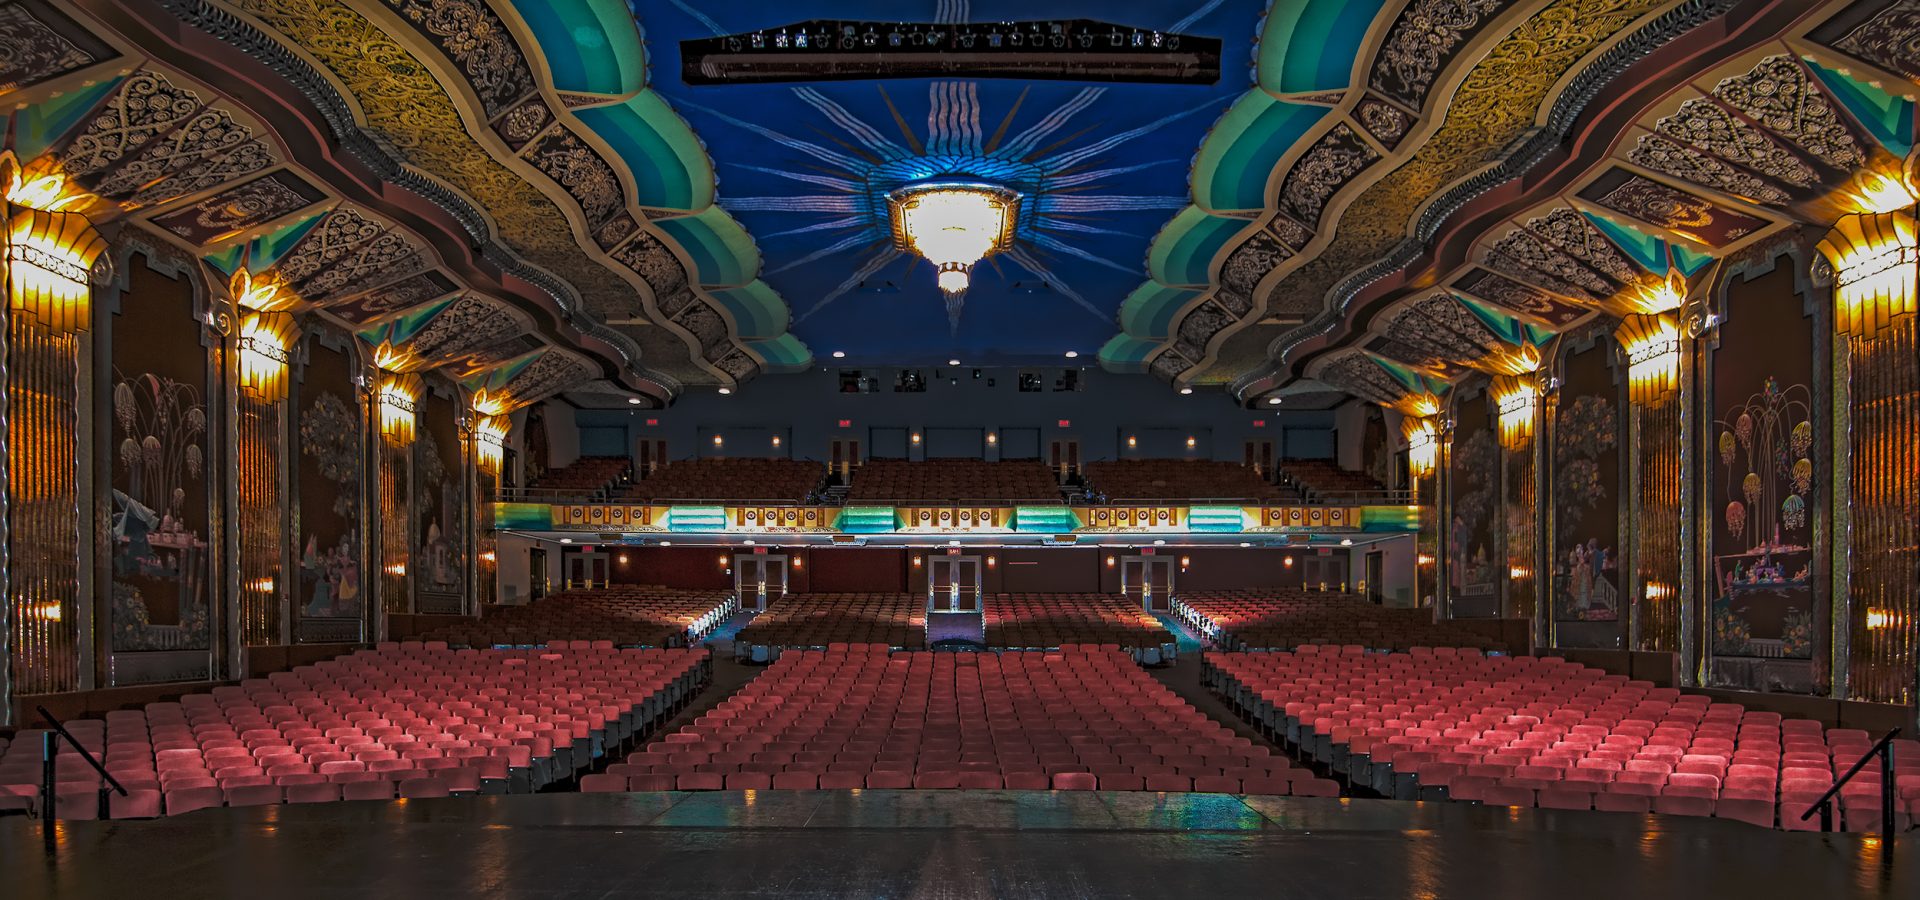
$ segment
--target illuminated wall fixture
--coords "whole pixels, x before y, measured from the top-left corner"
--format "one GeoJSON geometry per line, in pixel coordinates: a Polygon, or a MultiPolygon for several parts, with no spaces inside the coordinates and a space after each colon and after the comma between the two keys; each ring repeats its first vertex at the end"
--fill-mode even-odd
{"type": "Polygon", "coordinates": [[[1679,309],[1685,302],[1688,288],[1685,276],[1677,270],[1670,270],[1664,279],[1652,281],[1635,290],[1626,293],[1622,298],[1623,313],[1630,314],[1655,315],[1679,309]]]}
{"type": "Polygon", "coordinates": [[[1395,408],[1406,416],[1416,418],[1426,418],[1437,414],[1440,410],[1440,399],[1432,393],[1424,391],[1405,395],[1393,404],[1395,408]]]}
{"type": "Polygon", "coordinates": [[[1656,406],[1669,397],[1677,383],[1680,363],[1680,336],[1676,317],[1671,312],[1655,315],[1636,314],[1625,317],[1616,333],[1627,354],[1630,396],[1634,403],[1656,406]]]}
{"type": "Polygon", "coordinates": [[[1294,564],[1294,557],[1290,555],[1283,558],[1283,566],[1287,568],[1292,568],[1294,564]]]}
{"type": "Polygon", "coordinates": [[[1417,564],[1421,566],[1430,566],[1435,563],[1436,557],[1430,554],[1421,553],[1417,557],[1417,564]]]}
{"type": "Polygon", "coordinates": [[[1842,217],[1827,233],[1817,246],[1834,271],[1836,328],[1843,333],[1872,336],[1902,316],[1913,314],[1916,307],[1916,272],[1920,265],[1920,248],[1914,215],[1909,210],[1884,213],[1861,213],[1842,217]]]}
{"type": "Polygon", "coordinates": [[[1530,340],[1524,340],[1519,345],[1499,347],[1480,360],[1476,366],[1497,375],[1519,376],[1534,373],[1540,368],[1542,357],[1539,348],[1530,340]]]}
{"type": "Polygon", "coordinates": [[[1190,557],[1186,556],[1182,556],[1179,561],[1179,565],[1183,570],[1190,566],[1191,562],[1190,557]]]}
{"type": "Polygon", "coordinates": [[[1186,447],[1189,449],[1194,449],[1197,445],[1196,437],[1190,436],[1186,440],[1186,447]]]}
{"type": "Polygon", "coordinates": [[[629,562],[628,554],[622,553],[617,556],[618,565],[627,565],[629,562]]]}
{"type": "Polygon", "coordinates": [[[1527,567],[1521,566],[1511,566],[1509,572],[1510,578],[1515,580],[1524,579],[1530,577],[1531,571],[1527,567]]]}
{"type": "Polygon", "coordinates": [[[723,436],[717,434],[713,436],[712,442],[714,446],[718,447],[723,446],[724,442],[723,436]]]}
{"type": "Polygon", "coordinates": [[[986,564],[989,569],[997,566],[997,560],[995,556],[989,555],[986,559],[986,564]]]}
{"type": "Polygon", "coordinates": [[[720,566],[724,567],[728,565],[729,561],[729,557],[723,554],[718,557],[718,562],[720,566]]]}
{"type": "Polygon", "coordinates": [[[509,396],[499,391],[492,391],[483,388],[475,391],[472,398],[471,405],[475,412],[484,416],[497,416],[504,415],[512,410],[515,405],[509,396]]]}
{"type": "Polygon", "coordinates": [[[254,273],[248,270],[245,257],[228,281],[229,291],[235,302],[244,310],[261,313],[290,312],[299,305],[299,299],[285,284],[276,271],[254,273]]]}
{"type": "Polygon", "coordinates": [[[1532,436],[1537,415],[1539,396],[1535,377],[1531,375],[1503,376],[1494,378],[1492,390],[1498,410],[1499,432],[1502,446],[1511,449],[1522,447],[1532,436]]]}
{"type": "Polygon", "coordinates": [[[494,564],[497,560],[497,554],[492,550],[480,552],[479,556],[480,560],[488,564],[494,564]]]}
{"type": "Polygon", "coordinates": [[[1869,609],[1866,614],[1866,627],[1870,630],[1879,630],[1888,628],[1892,625],[1894,618],[1892,614],[1884,610],[1869,609]]]}
{"type": "Polygon", "coordinates": [[[923,560],[921,556],[917,555],[912,557],[912,565],[917,568],[922,566],[923,560]]]}
{"type": "Polygon", "coordinates": [[[911,434],[910,439],[913,444],[920,444],[922,439],[920,433],[916,432],[911,434]]]}
{"type": "Polygon", "coordinates": [[[292,315],[284,312],[252,313],[243,320],[237,346],[241,389],[252,397],[267,402],[276,402],[286,396],[291,349],[294,345],[295,322],[292,315]]]}
{"type": "Polygon", "coordinates": [[[799,569],[803,568],[802,558],[798,556],[795,556],[790,558],[790,564],[793,569],[799,569]]]}
{"type": "Polygon", "coordinates": [[[1433,421],[1428,418],[1407,418],[1402,421],[1403,434],[1407,440],[1409,449],[1408,463],[1409,473],[1413,478],[1423,478],[1433,473],[1437,462],[1438,436],[1433,421]]]}
{"type": "Polygon", "coordinates": [[[904,187],[888,195],[894,247],[922,255],[936,267],[938,288],[950,296],[967,291],[973,266],[987,256],[1010,248],[1019,214],[1020,195],[1005,188],[976,183],[932,182],[904,187]]]}
{"type": "MultiPolygon", "coordinates": [[[[1854,210],[1862,213],[1877,214],[1891,213],[1914,206],[1920,190],[1920,183],[1911,187],[1904,183],[1899,175],[1890,175],[1874,169],[1866,169],[1861,171],[1850,185],[1841,188],[1840,193],[1854,210]]],[[[1908,165],[1915,164],[1911,158],[1908,165]]]]}
{"type": "Polygon", "coordinates": [[[478,419],[474,427],[474,435],[477,460],[481,469],[490,473],[497,473],[504,457],[505,444],[511,421],[506,416],[486,416],[478,419]]]}
{"type": "Polygon", "coordinates": [[[411,372],[424,367],[424,361],[409,348],[403,345],[396,345],[389,341],[383,341],[374,347],[373,358],[376,367],[388,372],[411,372]]]}
{"type": "Polygon", "coordinates": [[[986,443],[990,446],[997,445],[997,434],[990,432],[986,436],[986,443]]]}
{"type": "Polygon", "coordinates": [[[1127,445],[1129,449],[1137,448],[1137,437],[1129,435],[1126,440],[1127,445]]]}
{"type": "Polygon", "coordinates": [[[390,443],[401,446],[409,445],[414,438],[417,402],[421,391],[421,380],[416,374],[382,373],[377,392],[381,435],[390,443]]]}
{"type": "Polygon", "coordinates": [[[0,189],[5,191],[0,211],[5,223],[3,243],[9,308],[27,313],[55,332],[70,333],[87,329],[90,322],[90,274],[92,265],[108,245],[82,211],[97,198],[71,185],[49,157],[23,167],[9,151],[0,155],[0,189]]]}
{"type": "Polygon", "coordinates": [[[1646,599],[1650,601],[1656,601],[1668,599],[1673,596],[1674,592],[1672,588],[1666,584],[1658,582],[1648,582],[1644,589],[1646,599]]]}
{"type": "Polygon", "coordinates": [[[1112,555],[1108,555],[1105,559],[1105,563],[1106,567],[1111,568],[1115,567],[1116,563],[1116,558],[1112,555]]]}
{"type": "Polygon", "coordinates": [[[779,448],[782,444],[782,437],[776,435],[771,438],[772,447],[779,448]]]}

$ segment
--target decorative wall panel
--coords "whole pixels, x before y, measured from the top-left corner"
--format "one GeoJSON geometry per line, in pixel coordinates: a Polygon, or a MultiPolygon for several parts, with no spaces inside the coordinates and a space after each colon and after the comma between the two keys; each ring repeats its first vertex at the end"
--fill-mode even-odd
{"type": "MultiPolygon", "coordinates": [[[[1553,617],[1556,623],[1612,623],[1619,619],[1621,605],[1619,559],[1619,391],[1611,362],[1614,348],[1610,338],[1601,337],[1592,348],[1567,355],[1553,429],[1553,466],[1554,540],[1552,550],[1553,617]]],[[[1554,629],[1560,646],[1618,646],[1617,629],[1565,628],[1554,629]]]]}
{"type": "Polygon", "coordinates": [[[1504,475],[1502,512],[1505,532],[1505,559],[1507,582],[1506,616],[1531,620],[1537,615],[1537,539],[1539,494],[1535,483],[1538,470],[1536,459],[1537,437],[1530,433],[1502,448],[1504,475]]]}
{"type": "Polygon", "coordinates": [[[454,401],[429,391],[422,404],[423,420],[414,448],[415,520],[410,567],[414,582],[416,612],[454,615],[464,610],[465,587],[467,510],[461,455],[462,446],[456,426],[454,401]]]}
{"type": "Polygon", "coordinates": [[[205,328],[196,313],[193,283],[158,273],[135,258],[113,324],[112,379],[109,391],[111,434],[102,449],[111,448],[111,647],[114,652],[204,650],[210,648],[210,621],[218,548],[212,539],[214,478],[210,469],[210,367],[218,364],[219,350],[205,345],[205,328]]]}
{"type": "Polygon", "coordinates": [[[1496,439],[1495,420],[1485,393],[1458,402],[1451,460],[1453,500],[1449,522],[1448,567],[1450,606],[1455,617],[1492,617],[1500,615],[1498,589],[1504,561],[1498,539],[1500,452],[1496,439]]]}
{"type": "Polygon", "coordinates": [[[349,353],[311,337],[307,341],[307,360],[296,391],[298,460],[296,473],[299,502],[296,530],[300,572],[295,604],[296,640],[305,642],[360,641],[369,584],[364,574],[361,528],[363,504],[364,411],[352,380],[354,362],[349,353]]]}
{"type": "Polygon", "coordinates": [[[1805,314],[1803,298],[1796,294],[1789,260],[1769,276],[1728,286],[1725,317],[1713,357],[1706,494],[1713,549],[1708,681],[1711,685],[1738,689],[1808,691],[1814,688],[1811,663],[1816,635],[1825,630],[1814,592],[1813,528],[1816,505],[1824,503],[1829,473],[1817,470],[1814,451],[1817,411],[1813,390],[1813,323],[1805,314]]]}
{"type": "Polygon", "coordinates": [[[1920,617],[1920,505],[1920,440],[1920,343],[1916,343],[1916,318],[1910,314],[1871,337],[1848,337],[1851,459],[1851,534],[1849,695],[1852,699],[1910,705],[1915,701],[1916,623],[1920,617]]]}
{"type": "Polygon", "coordinates": [[[291,587],[283,577],[286,509],[281,488],[281,470],[284,454],[282,401],[263,401],[241,391],[238,402],[236,463],[237,469],[240,588],[240,623],[245,646],[261,646],[281,643],[283,595],[291,587]]]}
{"type": "Polygon", "coordinates": [[[79,544],[76,453],[79,344],[87,336],[52,332],[31,315],[9,315],[6,381],[8,573],[6,598],[14,694],[29,694],[77,690],[81,686],[79,628],[81,617],[79,560],[73,549],[79,544]]]}

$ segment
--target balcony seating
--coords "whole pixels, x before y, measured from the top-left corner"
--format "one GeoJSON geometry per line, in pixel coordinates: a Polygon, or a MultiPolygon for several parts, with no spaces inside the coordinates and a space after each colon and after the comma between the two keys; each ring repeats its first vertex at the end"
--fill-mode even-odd
{"type": "Polygon", "coordinates": [[[1390,502],[1392,492],[1368,474],[1344,469],[1331,460],[1315,459],[1282,459],[1277,465],[1282,482],[1297,489],[1307,502],[1340,505],[1344,503],[1390,502]]]}
{"type": "Polygon", "coordinates": [[[1376,650],[1405,650],[1417,646],[1449,646],[1518,653],[1528,652],[1525,646],[1514,647],[1478,631],[1475,625],[1453,621],[1433,622],[1431,610],[1384,608],[1356,595],[1303,590],[1278,589],[1182,593],[1175,604],[1175,614],[1226,649],[1268,648],[1287,649],[1310,643],[1357,645],[1376,650]]]}
{"type": "Polygon", "coordinates": [[[819,488],[825,476],[825,467],[814,460],[721,458],[673,461],[627,486],[621,493],[622,499],[631,501],[664,502],[710,501],[719,502],[763,501],[799,504],[808,502],[819,488]]]}
{"type": "Polygon", "coordinates": [[[1174,643],[1174,636],[1137,602],[1115,594],[1069,594],[1006,593],[989,596],[984,605],[985,639],[988,647],[1047,648],[1068,644],[1109,644],[1127,648],[1159,647],[1174,643]]]}
{"type": "Polygon", "coordinates": [[[1052,470],[1039,460],[987,462],[979,460],[943,459],[918,462],[899,460],[870,460],[854,471],[846,499],[849,504],[878,503],[935,505],[963,503],[1060,503],[1064,500],[1052,470]]]}
{"type": "Polygon", "coordinates": [[[422,635],[421,639],[443,641],[454,647],[529,647],[556,641],[604,641],[610,646],[680,646],[691,643],[726,619],[736,607],[729,592],[686,590],[616,584],[605,588],[562,592],[524,606],[487,608],[481,619],[437,628],[422,635]]]}
{"type": "Polygon", "coordinates": [[[789,594],[773,602],[735,636],[736,655],[749,655],[751,648],[826,647],[832,644],[869,644],[914,649],[926,647],[926,596],[903,593],[823,593],[815,594],[789,594]]]}
{"type": "MultiPolygon", "coordinates": [[[[1616,676],[1553,657],[1485,657],[1472,650],[1418,647],[1409,653],[1366,653],[1359,648],[1306,645],[1294,652],[1216,653],[1207,655],[1207,682],[1245,715],[1365,784],[1402,799],[1454,799],[1498,805],[1713,816],[1769,827],[1819,828],[1798,816],[1870,748],[1866,731],[1823,728],[1817,721],[1791,719],[1616,676]]],[[[1836,824],[1853,831],[1878,828],[1878,774],[1863,771],[1841,794],[1836,824]]],[[[1905,739],[1896,750],[1896,795],[1903,829],[1920,806],[1920,742],[1905,739]]]]}
{"type": "MultiPolygon", "coordinates": [[[[570,646],[537,651],[450,650],[441,644],[410,642],[369,650],[137,710],[109,712],[103,720],[74,720],[66,725],[130,793],[111,800],[114,817],[173,815],[205,807],[391,798],[534,789],[582,769],[607,749],[658,722],[706,681],[706,652],[697,650],[632,650],[570,646]]],[[[35,807],[41,775],[40,732],[25,731],[0,754],[0,808],[35,807]]],[[[69,818],[96,817],[101,779],[76,752],[64,747],[56,763],[58,815],[69,818]]]]}
{"type": "Polygon", "coordinates": [[[1233,462],[1197,460],[1140,459],[1090,462],[1083,467],[1090,493],[1100,502],[1115,503],[1151,502],[1184,502],[1213,499],[1276,501],[1283,495],[1250,468],[1233,462]]]}
{"type": "Polygon", "coordinates": [[[568,465],[546,472],[529,484],[526,489],[530,494],[563,496],[597,500],[606,498],[631,471],[631,461],[625,457],[607,457],[583,456],[568,465]]]}
{"type": "MultiPolygon", "coordinates": [[[[1056,652],[949,653],[891,652],[882,644],[789,652],[734,695],[692,723],[608,768],[606,775],[626,777],[628,790],[658,790],[668,783],[678,790],[852,788],[920,789],[1141,790],[1330,795],[1339,789],[1195,710],[1116,650],[1069,644],[1056,652]]],[[[593,790],[612,790],[611,780],[595,780],[593,790]]]]}

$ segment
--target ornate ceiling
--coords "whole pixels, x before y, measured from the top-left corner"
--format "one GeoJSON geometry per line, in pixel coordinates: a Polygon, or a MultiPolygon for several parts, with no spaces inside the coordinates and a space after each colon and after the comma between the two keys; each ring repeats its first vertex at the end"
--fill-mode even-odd
{"type": "Polygon", "coordinates": [[[664,404],[689,387],[723,387],[812,364],[814,349],[846,351],[850,363],[1039,363],[1076,349],[1110,369],[1229,391],[1244,404],[1335,390],[1385,404],[1439,390],[1466,373],[1506,371],[1564,332],[1630,309],[1632,297],[1790,229],[1833,220],[1835,191],[1865,190],[1859,172],[1894,168],[1911,152],[1920,79],[1920,1],[1742,0],[1287,0],[1065,2],[1045,13],[1223,39],[1222,76],[1213,86],[979,79],[684,85],[678,42],[826,17],[975,23],[1033,17],[1022,3],[928,0],[920,11],[863,0],[831,0],[785,13],[748,0],[663,0],[632,11],[618,0],[0,0],[0,100],[21,156],[50,155],[126,222],[151,230],[221,269],[280,279],[311,312],[364,335],[391,368],[437,371],[518,403],[570,388],[664,404]],[[928,268],[891,247],[883,195],[903,183],[953,174],[1018,186],[1027,196],[1014,249],[984,262],[962,304],[944,304],[928,268]]]}

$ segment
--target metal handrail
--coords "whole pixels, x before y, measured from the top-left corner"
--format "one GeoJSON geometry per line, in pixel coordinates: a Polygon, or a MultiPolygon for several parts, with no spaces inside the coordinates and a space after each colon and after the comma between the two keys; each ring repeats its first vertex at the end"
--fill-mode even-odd
{"type": "Polygon", "coordinates": [[[1901,733],[1901,728],[1896,727],[1889,731],[1816,801],[1799,817],[1803,822],[1817,812],[1821,815],[1821,830],[1826,833],[1833,830],[1832,814],[1833,798],[1875,755],[1881,757],[1881,831],[1883,839],[1889,840],[1893,837],[1895,818],[1894,765],[1892,740],[1901,733]]]}
{"type": "MultiPolygon", "coordinates": [[[[101,763],[43,706],[35,706],[36,711],[54,729],[43,735],[42,812],[42,820],[49,823],[54,819],[55,803],[56,764],[59,739],[64,738],[78,751],[80,756],[116,791],[123,797],[128,796],[128,790],[105,769],[101,763]]],[[[99,819],[110,819],[110,805],[108,799],[108,788],[104,787],[99,790],[99,819]]]]}

